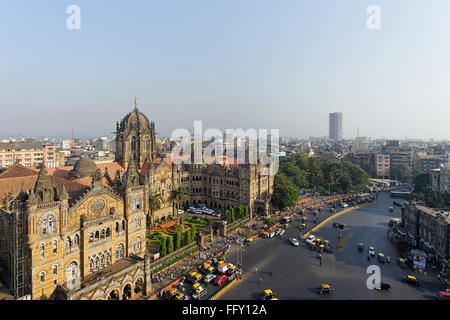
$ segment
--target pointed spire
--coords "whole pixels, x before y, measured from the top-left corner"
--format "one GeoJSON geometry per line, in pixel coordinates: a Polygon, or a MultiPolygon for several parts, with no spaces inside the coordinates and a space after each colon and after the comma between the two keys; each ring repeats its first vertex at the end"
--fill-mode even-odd
{"type": "Polygon", "coordinates": [[[63,184],[62,187],[61,192],[59,198],[61,200],[68,200],[69,196],[66,189],[65,184],[63,184]]]}

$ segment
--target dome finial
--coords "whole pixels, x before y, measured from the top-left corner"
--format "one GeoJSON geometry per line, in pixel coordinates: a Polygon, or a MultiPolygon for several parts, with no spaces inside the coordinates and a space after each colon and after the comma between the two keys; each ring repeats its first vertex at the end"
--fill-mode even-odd
{"type": "Polygon", "coordinates": [[[139,109],[138,108],[138,103],[136,95],[135,96],[134,102],[135,106],[135,110],[139,109]]]}

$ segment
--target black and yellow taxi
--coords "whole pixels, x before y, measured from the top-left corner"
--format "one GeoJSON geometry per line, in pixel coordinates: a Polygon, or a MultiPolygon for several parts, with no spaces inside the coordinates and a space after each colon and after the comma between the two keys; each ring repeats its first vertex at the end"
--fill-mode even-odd
{"type": "Polygon", "coordinates": [[[270,300],[274,298],[275,298],[275,293],[270,289],[266,289],[259,298],[261,300],[270,300]]]}
{"type": "Polygon", "coordinates": [[[334,292],[334,289],[328,284],[322,284],[316,288],[316,292],[317,294],[332,293],[334,292]]]}

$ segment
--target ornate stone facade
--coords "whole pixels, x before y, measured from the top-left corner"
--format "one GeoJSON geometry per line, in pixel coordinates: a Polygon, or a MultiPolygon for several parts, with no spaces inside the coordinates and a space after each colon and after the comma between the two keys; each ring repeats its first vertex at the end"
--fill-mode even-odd
{"type": "Polygon", "coordinates": [[[251,214],[269,214],[270,198],[273,191],[273,176],[262,176],[263,165],[238,165],[231,163],[208,165],[176,165],[169,159],[155,159],[155,126],[139,110],[135,101],[135,108],[117,125],[116,162],[98,164],[87,158],[82,158],[72,167],[47,168],[43,166],[39,171],[16,165],[0,175],[0,264],[5,271],[10,289],[17,299],[29,294],[32,299],[125,299],[134,298],[136,294],[149,295],[151,290],[150,276],[147,268],[149,260],[146,256],[146,220],[151,223],[177,214],[177,208],[204,203],[209,207],[221,212],[230,207],[247,204],[251,214]],[[174,203],[173,193],[181,187],[188,188],[189,196],[180,203],[174,203]],[[152,205],[151,198],[158,199],[152,205]]]}

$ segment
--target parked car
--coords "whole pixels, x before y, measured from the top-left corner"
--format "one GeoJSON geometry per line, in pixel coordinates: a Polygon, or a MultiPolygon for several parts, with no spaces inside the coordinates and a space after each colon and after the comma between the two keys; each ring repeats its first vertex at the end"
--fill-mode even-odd
{"type": "Polygon", "coordinates": [[[211,273],[207,275],[203,278],[203,282],[205,283],[209,283],[215,279],[216,277],[217,276],[211,273]]]}
{"type": "Polygon", "coordinates": [[[342,208],[344,208],[348,207],[348,204],[346,203],[342,203],[340,204],[342,208]]]}
{"type": "Polygon", "coordinates": [[[214,280],[214,283],[218,286],[220,286],[226,282],[228,278],[226,275],[222,275],[218,277],[214,280]]]}
{"type": "Polygon", "coordinates": [[[204,287],[199,283],[195,283],[193,286],[191,293],[191,297],[196,300],[198,300],[204,297],[207,293],[207,289],[204,287]]]}
{"type": "Polygon", "coordinates": [[[369,254],[370,256],[374,256],[375,255],[375,251],[374,247],[369,247],[369,254]]]}

